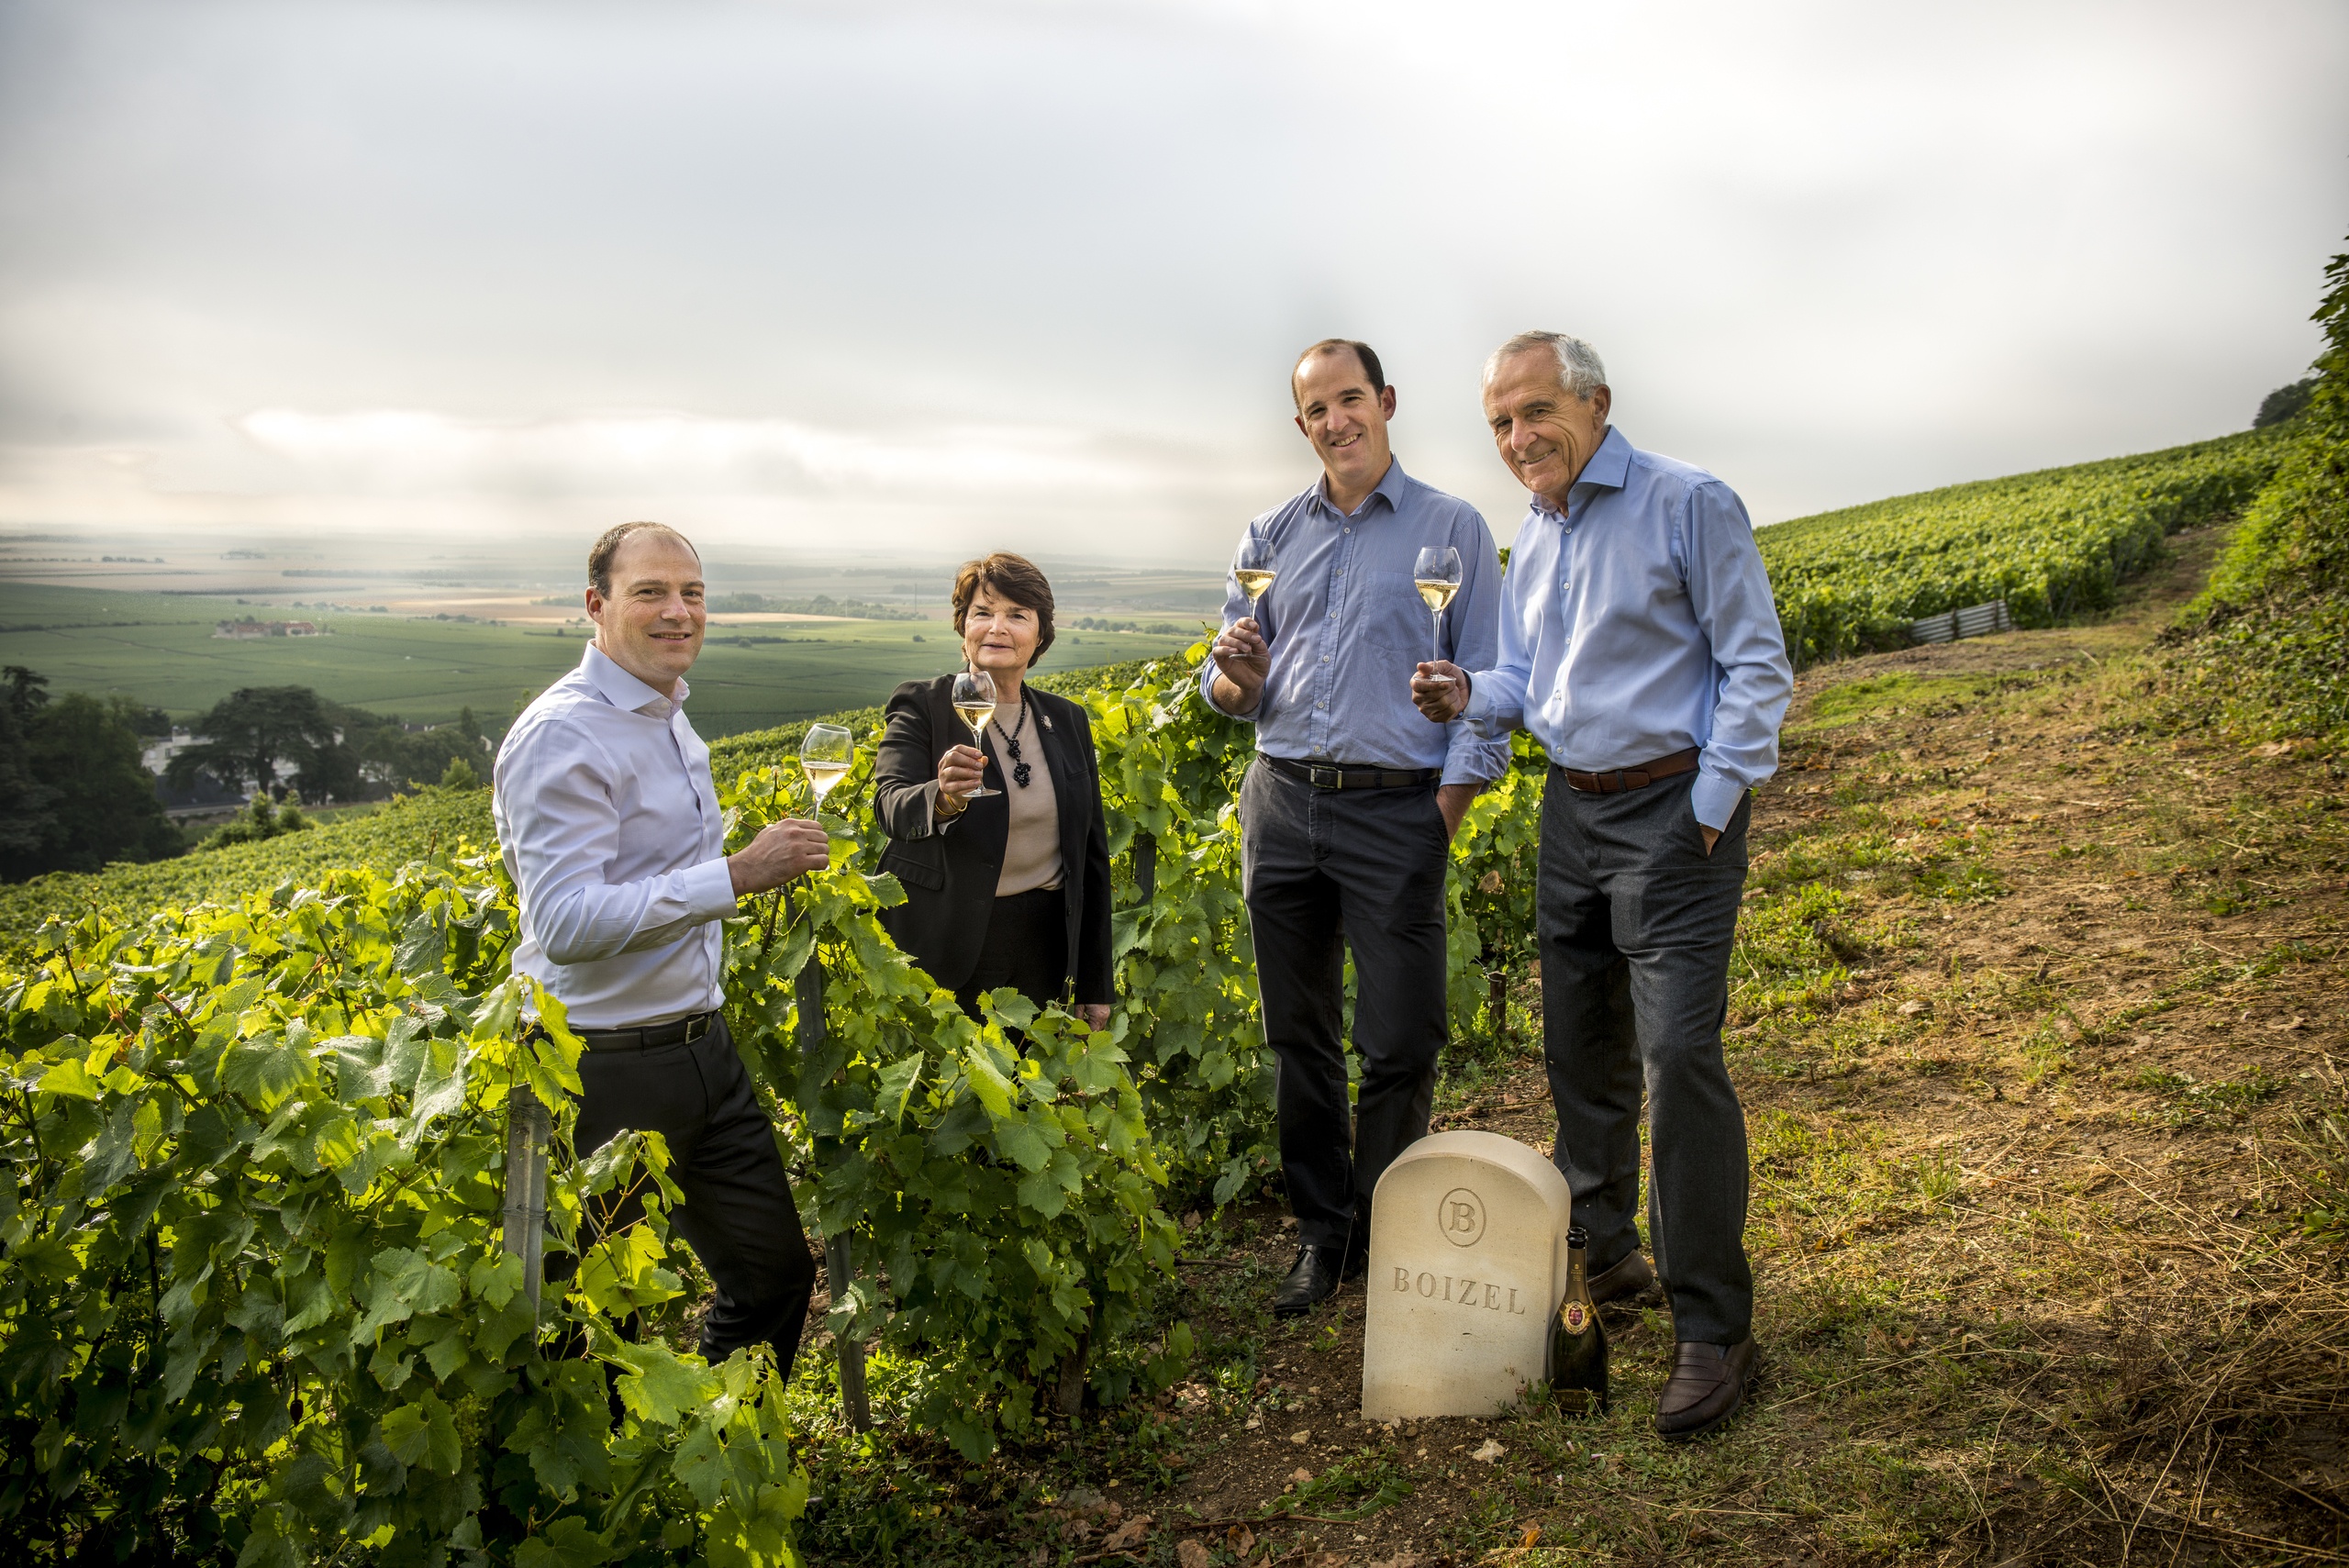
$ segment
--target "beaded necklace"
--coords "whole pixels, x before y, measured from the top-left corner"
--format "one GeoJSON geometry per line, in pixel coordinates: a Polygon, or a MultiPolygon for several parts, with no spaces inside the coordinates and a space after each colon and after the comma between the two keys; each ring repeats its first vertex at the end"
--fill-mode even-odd
{"type": "Polygon", "coordinates": [[[999,737],[1003,738],[1008,753],[1014,765],[1009,771],[1015,784],[1023,788],[1029,785],[1032,773],[1031,765],[1023,760],[1019,738],[1024,728],[1027,713],[1024,694],[1013,731],[1007,735],[997,720],[993,722],[993,727],[999,737]]]}

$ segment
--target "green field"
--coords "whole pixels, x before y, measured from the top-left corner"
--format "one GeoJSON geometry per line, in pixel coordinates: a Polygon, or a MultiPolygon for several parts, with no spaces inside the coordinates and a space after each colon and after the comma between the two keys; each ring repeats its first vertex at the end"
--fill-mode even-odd
{"type": "MultiPolygon", "coordinates": [[[[0,664],[22,664],[50,678],[52,690],[122,694],[185,720],[240,686],[308,685],[333,701],[426,724],[452,720],[469,705],[485,723],[497,723],[578,661],[583,638],[553,628],[292,611],[206,597],[20,584],[0,584],[0,664]],[[217,620],[242,616],[318,619],[328,636],[235,642],[212,635],[217,620]]],[[[726,735],[880,702],[899,681],[942,673],[958,662],[952,631],[941,622],[843,620],[716,626],[692,677],[695,725],[704,736],[726,735]]],[[[1061,636],[1042,669],[1072,669],[1161,655],[1185,647],[1197,636],[1073,630],[1061,636]]]]}

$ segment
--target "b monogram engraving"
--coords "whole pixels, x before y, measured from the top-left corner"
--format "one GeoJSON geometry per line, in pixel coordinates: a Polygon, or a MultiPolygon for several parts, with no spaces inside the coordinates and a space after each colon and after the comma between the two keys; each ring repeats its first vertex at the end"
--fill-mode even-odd
{"type": "Polygon", "coordinates": [[[1439,1205],[1438,1229],[1453,1244],[1464,1247],[1475,1244],[1484,1234],[1486,1219],[1484,1205],[1472,1190],[1461,1186],[1449,1191],[1439,1205]]]}

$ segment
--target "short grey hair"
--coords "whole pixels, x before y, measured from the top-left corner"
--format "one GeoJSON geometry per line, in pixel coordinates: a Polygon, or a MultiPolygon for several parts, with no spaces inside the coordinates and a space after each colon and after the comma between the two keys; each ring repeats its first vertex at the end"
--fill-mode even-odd
{"type": "Polygon", "coordinates": [[[1489,383],[1504,361],[1518,353],[1539,349],[1547,349],[1555,356],[1562,387],[1579,401],[1588,401],[1599,388],[1607,384],[1605,367],[1597,350],[1586,341],[1564,333],[1546,330],[1528,330],[1513,336],[1494,351],[1486,363],[1482,376],[1489,383]]]}

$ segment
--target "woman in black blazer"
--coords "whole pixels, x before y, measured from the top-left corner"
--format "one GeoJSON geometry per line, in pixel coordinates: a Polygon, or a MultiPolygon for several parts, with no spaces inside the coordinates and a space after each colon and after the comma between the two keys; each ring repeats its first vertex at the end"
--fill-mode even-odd
{"type": "Polygon", "coordinates": [[[908,901],[881,915],[894,940],[974,1015],[977,995],[1008,984],[1040,1006],[1068,1000],[1093,1028],[1106,1027],[1111,996],[1109,863],[1097,762],[1087,714],[1078,703],[1028,686],[1024,675],[1053,641],[1052,593],[1041,571],[1020,556],[998,552],[962,567],[951,600],[967,662],[993,677],[999,703],[980,751],[950,704],[952,674],[903,684],[892,694],[875,765],[874,795],[879,821],[890,841],[879,863],[903,884],[908,901]],[[984,780],[1001,794],[968,798],[984,780]]]}

